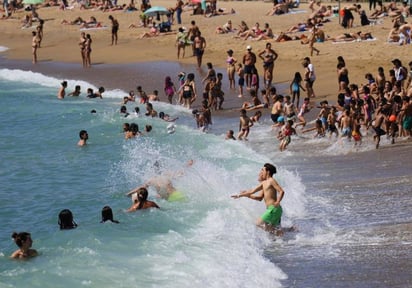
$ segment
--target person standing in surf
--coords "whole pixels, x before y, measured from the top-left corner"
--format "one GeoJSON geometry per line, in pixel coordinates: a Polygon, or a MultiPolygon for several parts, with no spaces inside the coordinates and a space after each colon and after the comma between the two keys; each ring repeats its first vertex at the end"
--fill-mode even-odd
{"type": "Polygon", "coordinates": [[[281,236],[283,232],[280,226],[282,211],[280,203],[284,195],[284,190],[273,177],[276,172],[276,167],[269,163],[265,163],[259,173],[258,180],[261,183],[253,189],[243,191],[236,195],[232,195],[231,198],[237,199],[241,197],[245,197],[259,201],[264,200],[267,208],[266,212],[257,220],[256,225],[271,233],[281,236]]]}

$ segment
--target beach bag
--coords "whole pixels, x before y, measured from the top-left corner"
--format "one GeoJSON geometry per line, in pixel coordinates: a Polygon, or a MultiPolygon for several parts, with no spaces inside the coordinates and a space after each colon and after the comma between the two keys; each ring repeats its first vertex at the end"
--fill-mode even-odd
{"type": "Polygon", "coordinates": [[[58,222],[60,229],[72,229],[77,227],[77,225],[73,219],[73,215],[71,211],[68,209],[64,209],[62,210],[61,210],[58,216],[59,219],[58,222]]]}

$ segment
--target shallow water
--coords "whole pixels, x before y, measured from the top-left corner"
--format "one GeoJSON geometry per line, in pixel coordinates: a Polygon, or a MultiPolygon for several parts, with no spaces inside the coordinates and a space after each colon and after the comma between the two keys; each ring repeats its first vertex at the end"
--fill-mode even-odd
{"type": "MultiPolygon", "coordinates": [[[[314,139],[309,135],[294,138],[287,152],[281,153],[277,150],[278,143],[269,127],[270,119],[262,118],[262,124],[253,127],[249,143],[225,141],[223,135],[229,126],[235,130],[239,120],[216,117],[211,132],[206,135],[197,130],[190,111],[163,103],[155,103],[155,109],[178,117],[175,134],[167,134],[167,122],[142,116],[121,117],[117,111],[124,91],[108,89],[103,100],[78,98],[55,99],[60,80],[28,72],[0,69],[1,165],[0,214],[3,224],[0,228],[0,287],[27,287],[28,278],[32,287],[190,287],[194,285],[209,287],[411,287],[412,230],[410,210],[410,161],[406,161],[411,145],[405,140],[392,146],[384,140],[381,149],[376,152],[372,143],[365,140],[361,148],[354,148],[352,142],[314,139]],[[264,162],[273,162],[278,168],[276,178],[285,190],[283,226],[297,225],[299,232],[288,233],[282,238],[274,238],[254,226],[255,219],[264,211],[264,204],[247,199],[233,200],[228,196],[256,185],[257,173],[264,162]],[[152,188],[149,197],[161,206],[160,210],[141,211],[129,214],[124,212],[131,204],[125,193],[158,173],[157,162],[161,172],[178,171],[184,175],[173,180],[174,185],[186,196],[184,202],[170,202],[157,198],[152,188]],[[41,256],[26,262],[12,261],[7,257],[17,248],[8,236],[14,231],[30,231],[41,256]],[[141,128],[148,123],[154,128],[150,135],[127,141],[122,138],[121,127],[125,121],[138,123],[141,128]],[[70,231],[58,231],[57,214],[63,208],[71,209],[80,227],[70,231]],[[100,210],[109,204],[120,224],[100,224],[100,210]],[[77,148],[78,131],[86,128],[90,138],[88,147],[77,148]],[[187,168],[186,161],[194,159],[194,165],[187,168]]],[[[86,88],[92,84],[80,83],[86,88]]],[[[136,105],[129,104],[128,111],[136,105]]]]}

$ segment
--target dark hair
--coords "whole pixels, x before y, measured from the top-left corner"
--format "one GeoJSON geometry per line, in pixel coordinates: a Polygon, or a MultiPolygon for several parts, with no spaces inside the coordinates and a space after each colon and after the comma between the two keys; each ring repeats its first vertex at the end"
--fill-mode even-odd
{"type": "Polygon", "coordinates": [[[113,213],[111,207],[107,206],[104,206],[101,212],[101,214],[102,218],[101,223],[103,223],[109,220],[110,221],[114,223],[119,223],[119,221],[115,220],[113,220],[113,213]]]}
{"type": "Polygon", "coordinates": [[[73,220],[73,216],[72,212],[68,209],[64,209],[62,210],[61,210],[58,216],[59,219],[58,222],[60,229],[72,229],[77,227],[77,223],[73,220]]]}
{"type": "Polygon", "coordinates": [[[142,187],[137,190],[137,200],[139,201],[139,205],[138,205],[137,209],[141,209],[146,201],[147,201],[148,193],[147,189],[143,187],[142,187]]]}
{"type": "Polygon", "coordinates": [[[265,163],[264,166],[264,168],[268,171],[270,176],[273,176],[273,174],[276,174],[277,170],[276,172],[276,167],[273,165],[269,163],[265,163]]]}
{"type": "Polygon", "coordinates": [[[86,130],[82,130],[79,132],[79,136],[81,140],[83,138],[81,137],[85,134],[87,134],[87,131],[86,130]]]}
{"type": "Polygon", "coordinates": [[[12,237],[18,247],[21,248],[23,244],[31,235],[31,234],[27,232],[23,232],[17,233],[18,232],[13,232],[11,237],[12,237]]]}

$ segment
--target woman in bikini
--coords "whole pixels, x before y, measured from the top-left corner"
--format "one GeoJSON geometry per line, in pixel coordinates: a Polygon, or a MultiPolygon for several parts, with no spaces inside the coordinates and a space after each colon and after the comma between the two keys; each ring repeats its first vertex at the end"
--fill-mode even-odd
{"type": "Polygon", "coordinates": [[[278,54],[271,48],[271,43],[267,42],[265,49],[258,54],[258,55],[263,61],[264,75],[268,75],[268,76],[265,82],[265,88],[267,88],[271,87],[271,86],[273,79],[274,61],[278,58],[278,54]]]}

